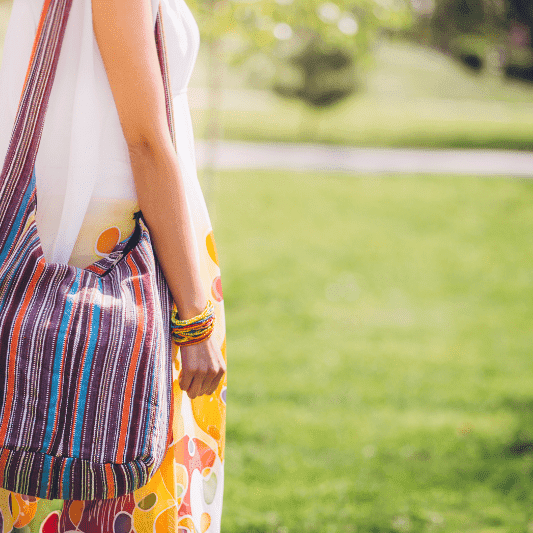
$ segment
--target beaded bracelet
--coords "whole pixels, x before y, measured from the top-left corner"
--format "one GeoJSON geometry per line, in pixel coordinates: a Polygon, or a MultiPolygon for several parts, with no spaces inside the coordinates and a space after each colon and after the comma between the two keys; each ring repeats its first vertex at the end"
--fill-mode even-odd
{"type": "Polygon", "coordinates": [[[180,346],[186,346],[199,343],[208,338],[213,332],[215,321],[215,310],[212,302],[208,300],[206,307],[200,315],[187,320],[178,320],[177,310],[173,311],[171,317],[171,333],[173,341],[180,346]]]}

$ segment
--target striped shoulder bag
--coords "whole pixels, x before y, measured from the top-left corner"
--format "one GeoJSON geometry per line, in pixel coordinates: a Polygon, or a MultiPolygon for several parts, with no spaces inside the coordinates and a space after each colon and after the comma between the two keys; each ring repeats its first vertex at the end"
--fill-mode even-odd
{"type": "MultiPolygon", "coordinates": [[[[149,233],[140,211],[135,214],[135,229],[130,238],[118,244],[109,256],[83,269],[68,265],[46,263],[35,221],[37,200],[34,166],[48,103],[72,0],[45,0],[12,136],[0,179],[0,486],[17,493],[44,498],[85,500],[114,498],[131,492],[147,483],[161,463],[171,439],[170,419],[171,409],[172,361],[170,323],[173,301],[152,247],[149,233]]],[[[155,28],[155,37],[165,88],[168,123],[173,137],[172,111],[161,12],[160,8],[155,28]]]]}

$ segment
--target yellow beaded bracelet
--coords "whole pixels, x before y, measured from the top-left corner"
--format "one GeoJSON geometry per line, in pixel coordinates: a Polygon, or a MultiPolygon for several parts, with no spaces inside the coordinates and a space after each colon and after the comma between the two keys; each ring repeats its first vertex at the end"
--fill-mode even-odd
{"type": "Polygon", "coordinates": [[[212,302],[208,300],[206,307],[200,315],[186,320],[179,320],[176,309],[171,316],[171,333],[173,341],[180,346],[185,346],[199,343],[208,338],[212,333],[214,329],[215,319],[215,310],[212,302]]]}

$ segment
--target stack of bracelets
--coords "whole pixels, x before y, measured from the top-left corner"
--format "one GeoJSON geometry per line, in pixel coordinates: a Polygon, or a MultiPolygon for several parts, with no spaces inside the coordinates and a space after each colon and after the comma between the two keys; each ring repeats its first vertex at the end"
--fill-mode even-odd
{"type": "Polygon", "coordinates": [[[215,313],[213,304],[209,299],[205,310],[199,315],[187,320],[179,320],[177,314],[177,310],[173,311],[171,317],[171,333],[173,341],[180,346],[186,346],[200,343],[209,337],[213,331],[215,323],[215,313]]]}

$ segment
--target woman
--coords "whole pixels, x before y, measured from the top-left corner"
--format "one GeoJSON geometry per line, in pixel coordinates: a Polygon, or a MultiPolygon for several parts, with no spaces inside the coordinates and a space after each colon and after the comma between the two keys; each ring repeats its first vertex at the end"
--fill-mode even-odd
{"type": "MultiPolygon", "coordinates": [[[[197,316],[204,310],[208,297],[215,302],[216,326],[213,335],[201,343],[174,349],[173,441],[161,466],[149,483],[134,493],[112,500],[84,501],[50,500],[26,497],[0,489],[0,531],[10,531],[13,527],[27,531],[135,532],[214,532],[220,529],[223,482],[225,411],[225,356],[224,315],[216,249],[203,197],[196,176],[193,141],[186,91],[198,48],[198,29],[183,0],[73,0],[35,167],[37,186],[37,226],[46,260],[55,263],[66,263],[84,268],[107,254],[134,230],[133,213],[140,209],[149,228],[154,246],[181,320],[197,316]],[[154,37],[154,25],[159,8],[164,25],[173,99],[176,150],[173,145],[167,122],[164,90],[154,37]]],[[[6,38],[0,80],[0,159],[5,156],[44,0],[15,0],[6,38]]]]}

